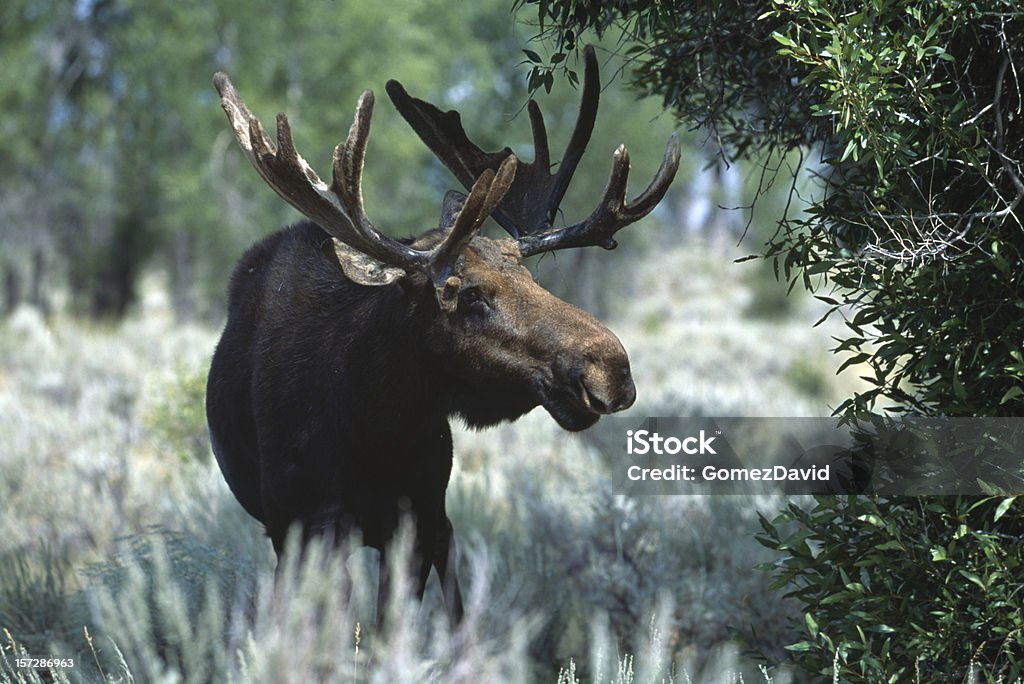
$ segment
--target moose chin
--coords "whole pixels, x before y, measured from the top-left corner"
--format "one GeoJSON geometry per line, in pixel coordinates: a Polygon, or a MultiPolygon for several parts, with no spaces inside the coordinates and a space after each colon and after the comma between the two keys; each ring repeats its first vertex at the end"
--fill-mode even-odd
{"type": "Polygon", "coordinates": [[[374,99],[371,91],[362,93],[348,137],[334,152],[332,182],[325,184],[295,149],[286,116],[278,114],[276,146],[222,72],[213,79],[241,149],[268,185],[309,219],[267,237],[244,253],[230,279],[228,320],[210,366],[206,407],[213,449],[227,483],[244,509],[263,524],[280,561],[289,529],[297,525],[304,544],[319,536],[342,542],[354,531],[382,553],[378,616],[383,615],[387,545],[406,514],[414,521],[413,567],[409,569],[420,599],[432,567],[438,572],[447,614],[455,625],[464,610],[455,569],[456,547],[444,500],[452,466],[452,416],[476,428],[512,420],[540,405],[566,430],[584,430],[603,416],[629,407],[637,396],[627,356],[617,337],[590,314],[555,297],[536,283],[521,260],[539,253],[586,246],[615,247],[614,233],[648,214],[666,193],[679,164],[678,140],[673,134],[654,180],[632,203],[626,200],[628,153],[622,145],[615,151],[608,185],[593,214],[577,224],[555,227],[557,210],[592,133],[600,87],[595,51],[587,47],[581,109],[569,145],[553,175],[543,117],[535,101],[528,104],[535,154],[534,162],[522,163],[509,149],[487,153],[468,140],[459,116],[410,96],[398,82],[388,82],[387,91],[398,111],[469,193],[449,192],[442,203],[439,227],[399,241],[376,230],[363,209],[361,177],[374,99]],[[496,240],[478,234],[488,216],[510,235],[496,240]]]}

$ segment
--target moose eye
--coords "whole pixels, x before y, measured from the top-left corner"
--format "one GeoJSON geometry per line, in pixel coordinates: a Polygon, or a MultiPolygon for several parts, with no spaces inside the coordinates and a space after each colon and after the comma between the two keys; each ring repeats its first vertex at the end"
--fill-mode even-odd
{"type": "Polygon", "coordinates": [[[464,289],[460,293],[460,303],[469,311],[477,313],[484,313],[490,308],[489,304],[479,287],[469,287],[464,289]]]}

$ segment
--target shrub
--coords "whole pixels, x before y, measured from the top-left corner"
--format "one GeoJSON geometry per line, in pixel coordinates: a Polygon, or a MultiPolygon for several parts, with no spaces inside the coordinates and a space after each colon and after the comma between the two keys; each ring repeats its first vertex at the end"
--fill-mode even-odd
{"type": "Polygon", "coordinates": [[[775,573],[774,588],[784,588],[803,605],[804,639],[787,647],[795,664],[809,674],[831,675],[844,682],[961,682],[965,681],[1014,682],[1024,675],[1024,592],[1020,581],[1024,567],[1024,513],[1012,497],[875,498],[852,497],[817,497],[809,510],[792,503],[771,522],[762,517],[760,543],[784,555],[777,563],[764,566],[775,573]]]}
{"type": "Polygon", "coordinates": [[[44,545],[38,554],[29,555],[20,550],[7,553],[0,558],[0,625],[20,636],[23,647],[43,653],[51,641],[68,632],[84,618],[84,603],[70,599],[67,589],[70,572],[69,562],[48,545],[44,545]]]}
{"type": "Polygon", "coordinates": [[[191,369],[179,364],[172,373],[158,381],[151,390],[156,395],[148,399],[152,402],[145,414],[145,424],[150,434],[160,444],[160,450],[174,454],[184,461],[209,462],[211,454],[207,430],[205,408],[206,368],[191,369]]]}

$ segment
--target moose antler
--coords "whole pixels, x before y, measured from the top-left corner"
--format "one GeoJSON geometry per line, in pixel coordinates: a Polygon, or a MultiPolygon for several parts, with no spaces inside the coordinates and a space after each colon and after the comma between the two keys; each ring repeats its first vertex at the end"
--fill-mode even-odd
{"type": "MultiPolygon", "coordinates": [[[[592,133],[598,107],[600,86],[597,58],[593,47],[589,45],[584,48],[584,85],[577,122],[557,173],[550,174],[550,156],[546,129],[539,106],[532,99],[528,104],[536,159],[532,163],[517,162],[516,178],[491,216],[516,239],[522,256],[560,249],[596,245],[612,250],[617,244],[613,236],[619,230],[648,214],[663,198],[677,171],[680,158],[678,136],[671,134],[660,168],[647,188],[630,203],[625,200],[630,157],[622,144],[614,152],[611,173],[603,197],[591,215],[582,222],[561,228],[553,227],[557,211],[592,133]]],[[[462,126],[460,115],[454,111],[443,112],[432,104],[410,96],[399,82],[389,81],[387,91],[397,109],[428,147],[467,189],[483,170],[496,168],[514,156],[509,148],[496,152],[485,152],[469,140],[462,126]]]]}
{"type": "MultiPolygon", "coordinates": [[[[361,188],[362,172],[374,101],[373,91],[365,90],[359,98],[354,119],[346,140],[334,150],[332,183],[329,187],[295,149],[287,116],[281,112],[277,117],[277,146],[271,143],[258,119],[251,113],[225,73],[219,71],[214,77],[214,84],[221,97],[221,104],[244,153],[265,181],[280,196],[346,246],[381,263],[406,271],[417,270],[428,274],[433,281],[443,307],[455,306],[451,295],[458,290],[458,283],[453,281],[456,260],[478,231],[482,223],[512,185],[516,169],[515,156],[506,157],[493,167],[483,168],[471,182],[472,188],[444,240],[431,250],[418,250],[380,233],[365,214],[361,188]]],[[[377,283],[390,282],[385,277],[377,283]]]]}

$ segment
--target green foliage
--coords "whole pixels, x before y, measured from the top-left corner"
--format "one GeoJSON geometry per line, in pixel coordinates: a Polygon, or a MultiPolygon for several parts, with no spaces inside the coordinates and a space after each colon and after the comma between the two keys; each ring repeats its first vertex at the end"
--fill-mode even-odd
{"type": "MultiPolygon", "coordinates": [[[[543,34],[553,35],[556,52],[571,44],[582,30],[621,27],[635,43],[635,81],[641,89],[659,96],[683,120],[709,128],[729,154],[766,157],[815,148],[815,161],[805,163],[821,185],[816,192],[802,195],[794,172],[792,197],[808,203],[803,212],[789,212],[764,250],[790,285],[803,284],[847,320],[835,351],[846,356],[844,367],[865,368],[868,388],[845,400],[838,411],[851,414],[882,407],[898,412],[958,416],[1021,415],[1024,411],[1024,315],[1024,233],[1020,219],[1024,150],[1020,73],[1024,65],[1024,8],[1011,0],[874,0],[865,3],[834,0],[586,2],[579,0],[524,0],[537,8],[543,34]]],[[[819,499],[811,512],[793,505],[765,527],[762,543],[784,553],[776,584],[804,605],[807,639],[791,647],[793,658],[807,671],[845,681],[967,681],[974,663],[991,680],[1012,681],[1021,675],[1021,606],[1022,518],[1008,499],[819,499]]],[[[759,193],[778,179],[778,169],[765,168],[759,193]]]]}
{"type": "Polygon", "coordinates": [[[904,410],[943,415],[1015,415],[1024,411],[1020,389],[1024,374],[1015,340],[1024,336],[1021,250],[1024,246],[1016,209],[1024,190],[1016,160],[1024,153],[1016,65],[1024,55],[1016,37],[1024,23],[1021,7],[998,1],[979,3],[872,3],[854,11],[832,13],[817,3],[777,5],[772,16],[787,22],[773,34],[781,57],[789,59],[801,73],[802,82],[819,92],[810,115],[832,122],[826,162],[832,166],[826,195],[769,249],[784,260],[786,277],[824,275],[837,289],[837,305],[855,304],[849,335],[837,348],[870,365],[872,388],[843,405],[844,410],[868,410],[880,399],[895,400],[904,410]]]}
{"type": "Polygon", "coordinates": [[[660,96],[666,108],[675,112],[682,121],[712,127],[716,142],[724,143],[741,154],[764,148],[764,132],[778,138],[786,150],[819,139],[825,122],[805,121],[802,126],[785,125],[790,116],[801,111],[806,94],[789,85],[795,73],[787,62],[767,58],[766,51],[774,43],[769,39],[779,22],[757,18],[768,6],[736,0],[689,2],[685,0],[620,0],[613,2],[590,2],[586,0],[517,0],[516,7],[535,5],[541,36],[549,37],[555,48],[549,62],[537,64],[541,71],[569,71],[572,61],[558,56],[580,48],[579,36],[590,29],[617,42],[630,58],[634,82],[643,93],[660,96]]]}
{"type": "Polygon", "coordinates": [[[155,439],[161,452],[175,454],[183,461],[209,462],[211,454],[205,412],[206,368],[191,369],[180,365],[172,374],[150,390],[157,396],[147,398],[151,405],[144,418],[148,430],[155,439]]]}
{"type": "Polygon", "coordinates": [[[774,277],[772,270],[762,262],[756,270],[752,270],[748,276],[752,286],[752,295],[751,300],[746,306],[744,310],[745,315],[755,320],[774,321],[783,320],[792,314],[795,307],[794,299],[790,298],[790,291],[774,277]]]}
{"type": "Polygon", "coordinates": [[[984,682],[1014,682],[1024,675],[1024,601],[1020,581],[1024,567],[1024,515],[1018,502],[1005,498],[948,497],[928,498],[817,497],[812,509],[792,504],[772,521],[763,518],[759,542],[783,555],[778,562],[764,566],[775,574],[774,589],[784,589],[804,607],[804,639],[787,647],[794,662],[811,674],[834,676],[845,682],[963,682],[982,674],[984,682]]]}
{"type": "MultiPolygon", "coordinates": [[[[635,79],[640,88],[659,95],[680,118],[710,127],[729,151],[742,155],[820,145],[820,162],[809,165],[823,184],[804,214],[790,214],[766,248],[787,280],[815,289],[827,288],[837,311],[852,311],[848,334],[836,349],[869,366],[870,388],[843,403],[841,411],[864,411],[887,401],[899,410],[948,415],[1012,415],[1024,412],[1024,368],[1018,347],[1024,333],[1021,311],[1024,237],[1017,213],[1024,191],[1019,160],[1024,156],[1019,74],[1024,64],[1024,48],[1016,38],[1024,28],[1024,9],[1009,0],[986,0],[982,2],[879,0],[867,3],[785,0],[762,4],[735,2],[536,2],[543,29],[556,35],[556,46],[566,45],[586,27],[601,31],[618,24],[637,42],[635,79]]],[[[761,188],[775,179],[768,173],[761,188]]]]}

